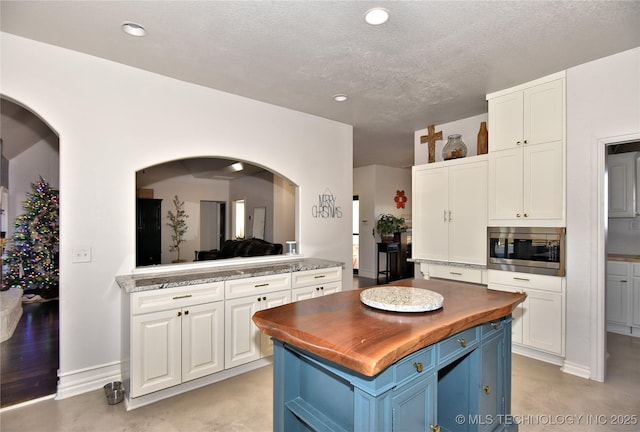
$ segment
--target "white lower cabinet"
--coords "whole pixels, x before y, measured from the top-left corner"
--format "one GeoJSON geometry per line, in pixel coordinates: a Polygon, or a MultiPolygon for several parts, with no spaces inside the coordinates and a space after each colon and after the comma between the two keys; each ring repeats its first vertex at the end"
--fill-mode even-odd
{"type": "Polygon", "coordinates": [[[262,293],[225,301],[225,314],[227,318],[225,329],[225,368],[229,369],[261,358],[272,354],[272,344],[269,338],[261,333],[252,321],[252,316],[257,311],[285,304],[291,302],[291,289],[266,294],[262,293]]]}
{"type": "Polygon", "coordinates": [[[130,363],[131,367],[129,391],[129,397],[137,397],[220,371],[224,368],[223,357],[224,309],[222,284],[206,284],[204,289],[198,286],[146,292],[131,294],[133,315],[130,321],[130,363]],[[200,304],[203,298],[220,300],[200,304]]]}
{"type": "Polygon", "coordinates": [[[293,301],[298,301],[322,296],[342,291],[342,268],[312,270],[298,272],[293,275],[292,286],[292,293],[293,301]]]}
{"type": "Polygon", "coordinates": [[[605,312],[606,314],[607,330],[618,333],[631,335],[640,337],[640,263],[627,262],[623,261],[607,261],[607,275],[605,292],[606,304],[605,312]]]}
{"type": "Polygon", "coordinates": [[[342,286],[342,266],[314,270],[289,272],[178,287],[135,292],[123,297],[122,303],[123,309],[122,380],[127,393],[127,409],[131,409],[245,372],[268,363],[262,359],[273,354],[272,339],[260,332],[252,319],[255,312],[294,301],[340,291],[342,286]]]}
{"type": "Polygon", "coordinates": [[[512,272],[488,270],[488,288],[504,291],[517,292],[523,292],[527,294],[526,300],[513,311],[512,333],[512,340],[514,352],[549,361],[557,361],[565,355],[565,278],[561,277],[512,272]]]}

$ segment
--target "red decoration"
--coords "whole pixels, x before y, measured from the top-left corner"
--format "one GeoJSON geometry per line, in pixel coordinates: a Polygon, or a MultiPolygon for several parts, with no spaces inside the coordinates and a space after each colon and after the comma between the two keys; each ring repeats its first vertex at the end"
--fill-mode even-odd
{"type": "Polygon", "coordinates": [[[397,190],[396,193],[394,200],[398,209],[403,209],[405,208],[405,204],[408,200],[405,194],[404,190],[397,190]]]}

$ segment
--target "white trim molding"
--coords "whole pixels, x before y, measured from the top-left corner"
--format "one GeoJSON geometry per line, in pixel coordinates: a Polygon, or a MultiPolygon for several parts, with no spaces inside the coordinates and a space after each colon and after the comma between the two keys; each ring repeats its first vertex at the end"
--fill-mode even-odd
{"type": "Polygon", "coordinates": [[[121,364],[120,361],[65,373],[58,373],[59,380],[57,390],[56,401],[98,389],[110,382],[121,380],[121,364]]]}
{"type": "Polygon", "coordinates": [[[590,334],[591,345],[590,378],[596,381],[604,382],[606,369],[606,335],[605,296],[606,277],[608,214],[608,182],[606,166],[607,145],[636,141],[640,140],[640,132],[630,134],[607,137],[597,139],[596,151],[597,155],[597,213],[597,260],[596,267],[597,277],[595,281],[592,280],[590,306],[591,327],[590,334]]]}
{"type": "Polygon", "coordinates": [[[576,376],[586,379],[590,379],[591,375],[591,369],[578,364],[566,361],[565,361],[561,369],[562,372],[576,376]]]}

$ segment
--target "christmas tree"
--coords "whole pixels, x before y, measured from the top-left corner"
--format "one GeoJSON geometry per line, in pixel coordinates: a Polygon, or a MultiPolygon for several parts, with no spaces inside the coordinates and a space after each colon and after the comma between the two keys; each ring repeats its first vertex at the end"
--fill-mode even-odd
{"type": "Polygon", "coordinates": [[[6,259],[7,271],[3,279],[3,289],[17,287],[27,290],[36,290],[44,297],[57,297],[59,270],[58,262],[59,244],[59,212],[58,191],[52,189],[44,178],[40,177],[38,182],[31,185],[32,191],[27,194],[27,199],[24,203],[24,213],[16,218],[14,226],[14,232],[9,241],[6,259]]]}

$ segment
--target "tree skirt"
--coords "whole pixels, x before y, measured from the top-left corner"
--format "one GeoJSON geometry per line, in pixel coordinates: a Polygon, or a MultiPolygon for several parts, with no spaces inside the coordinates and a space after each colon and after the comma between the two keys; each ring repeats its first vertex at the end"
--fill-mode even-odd
{"type": "Polygon", "coordinates": [[[19,288],[12,288],[8,290],[0,292],[0,342],[3,342],[9,339],[13,334],[23,312],[22,303],[23,290],[19,288]]]}

